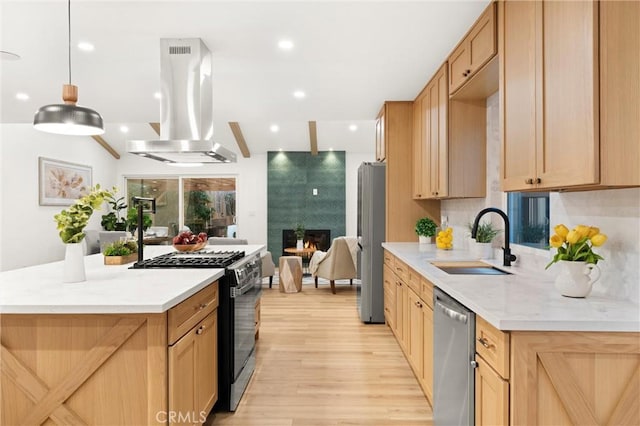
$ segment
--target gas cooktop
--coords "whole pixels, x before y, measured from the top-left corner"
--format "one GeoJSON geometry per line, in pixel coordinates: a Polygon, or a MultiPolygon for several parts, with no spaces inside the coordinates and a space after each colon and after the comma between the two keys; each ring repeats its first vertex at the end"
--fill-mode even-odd
{"type": "Polygon", "coordinates": [[[199,251],[197,252],[175,252],[162,255],[135,263],[131,268],[135,269],[154,268],[224,268],[245,257],[245,251],[199,251]]]}

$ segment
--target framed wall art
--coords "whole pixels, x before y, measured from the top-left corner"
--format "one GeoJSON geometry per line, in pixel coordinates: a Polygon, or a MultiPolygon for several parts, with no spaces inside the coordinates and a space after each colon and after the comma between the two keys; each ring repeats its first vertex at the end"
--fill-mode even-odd
{"type": "Polygon", "coordinates": [[[92,168],[89,166],[77,164],[41,157],[39,157],[39,204],[44,206],[51,205],[61,205],[68,206],[72,204],[75,200],[89,192],[92,185],[92,168]]]}

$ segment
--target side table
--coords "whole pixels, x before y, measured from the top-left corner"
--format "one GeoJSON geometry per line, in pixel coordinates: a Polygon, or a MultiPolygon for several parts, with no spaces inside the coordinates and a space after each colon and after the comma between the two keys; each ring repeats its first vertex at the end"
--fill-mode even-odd
{"type": "Polygon", "coordinates": [[[279,260],[279,292],[292,293],[300,292],[302,287],[302,257],[298,256],[281,256],[279,260]]]}

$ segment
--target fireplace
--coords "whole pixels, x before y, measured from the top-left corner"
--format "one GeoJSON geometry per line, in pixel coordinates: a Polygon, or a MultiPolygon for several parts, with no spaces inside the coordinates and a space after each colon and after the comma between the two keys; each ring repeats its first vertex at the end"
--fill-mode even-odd
{"type": "MultiPolygon", "coordinates": [[[[303,239],[303,243],[304,247],[314,247],[318,250],[325,251],[325,252],[329,249],[331,242],[331,230],[315,230],[309,229],[305,231],[305,235],[303,239]]],[[[287,248],[296,247],[297,239],[293,229],[286,229],[282,231],[282,245],[283,251],[282,255],[292,255],[289,253],[285,253],[283,249],[287,248]]]]}

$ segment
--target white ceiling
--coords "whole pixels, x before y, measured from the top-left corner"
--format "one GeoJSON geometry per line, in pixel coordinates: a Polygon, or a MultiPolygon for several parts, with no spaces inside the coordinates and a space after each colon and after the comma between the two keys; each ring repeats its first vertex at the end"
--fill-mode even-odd
{"type": "MultiPolygon", "coordinates": [[[[371,151],[374,143],[374,119],[384,100],[412,100],[487,5],[489,1],[279,1],[108,1],[72,0],[71,7],[72,54],[72,82],[79,87],[79,104],[93,108],[102,114],[106,124],[105,139],[124,155],[126,139],[153,139],[155,134],[147,123],[160,121],[159,103],[153,96],[160,84],[159,39],[169,37],[202,38],[213,54],[214,139],[240,155],[228,125],[229,120],[239,122],[251,153],[261,153],[281,149],[295,151],[309,150],[308,120],[317,120],[319,150],[371,151]],[[283,51],[276,46],[281,38],[291,39],[296,46],[290,51],[283,51]],[[93,53],[81,52],[76,46],[82,40],[96,45],[93,53]],[[291,96],[294,90],[304,90],[307,96],[302,101],[291,96]],[[269,126],[275,123],[281,128],[278,133],[270,133],[269,126]],[[122,124],[130,127],[127,136],[120,131],[122,124]],[[359,125],[357,132],[347,130],[351,123],[359,125]]],[[[1,60],[1,88],[0,123],[31,123],[36,109],[45,104],[61,103],[62,85],[67,82],[67,2],[63,0],[36,1],[22,0],[0,0],[0,49],[21,55],[18,61],[1,60]],[[28,93],[28,101],[15,99],[18,92],[28,93]]]]}

